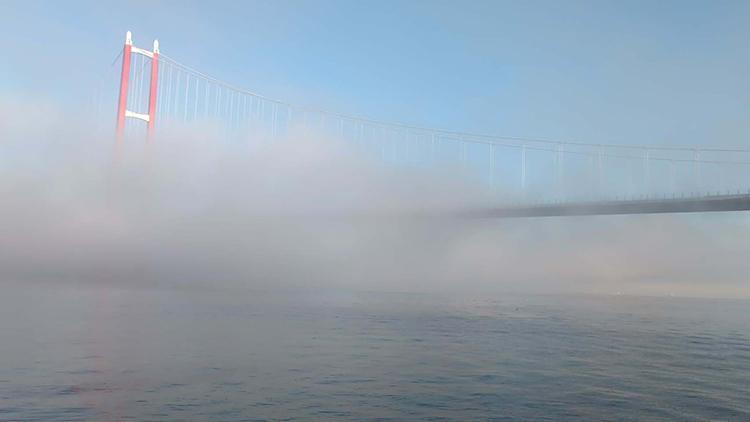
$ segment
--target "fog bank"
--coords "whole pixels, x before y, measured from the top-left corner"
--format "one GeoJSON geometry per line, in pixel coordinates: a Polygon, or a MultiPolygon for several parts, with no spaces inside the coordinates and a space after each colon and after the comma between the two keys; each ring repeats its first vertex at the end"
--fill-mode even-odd
{"type": "Polygon", "coordinates": [[[148,148],[142,138],[128,139],[125,147],[116,153],[112,136],[88,133],[84,126],[54,110],[30,106],[19,118],[0,123],[0,198],[0,282],[79,282],[150,286],[235,287],[297,289],[338,288],[391,291],[508,291],[749,297],[747,253],[750,249],[750,226],[744,214],[628,216],[494,220],[466,220],[442,216],[442,212],[488,202],[487,194],[467,180],[439,169],[406,169],[379,164],[357,153],[350,145],[311,133],[297,133],[275,144],[229,143],[202,126],[160,137],[148,148]]]}

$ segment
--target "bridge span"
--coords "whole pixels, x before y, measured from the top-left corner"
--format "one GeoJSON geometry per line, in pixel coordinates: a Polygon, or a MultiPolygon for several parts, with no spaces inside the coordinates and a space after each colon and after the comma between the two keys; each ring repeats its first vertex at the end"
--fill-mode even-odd
{"type": "Polygon", "coordinates": [[[142,138],[147,143],[158,142],[160,137],[180,137],[187,133],[211,133],[210,139],[241,146],[248,152],[283,143],[287,146],[285,154],[295,154],[297,146],[311,139],[331,140],[355,153],[351,155],[370,162],[403,169],[429,177],[440,175],[439,183],[449,179],[472,183],[487,195],[487,202],[476,208],[458,212],[461,216],[480,218],[505,218],[736,211],[750,210],[750,193],[747,189],[750,175],[750,146],[738,139],[723,147],[714,143],[699,145],[630,142],[626,144],[604,142],[495,135],[417,126],[403,123],[383,121],[303,106],[267,97],[210,76],[163,54],[156,40],[151,50],[135,47],[128,31],[122,52],[120,74],[112,74],[119,82],[120,91],[111,90],[108,104],[116,105],[117,152],[133,139],[142,138]],[[496,206],[505,196],[533,201],[512,206],[496,206]],[[681,195],[685,192],[746,192],[729,195],[681,195]],[[620,195],[629,199],[606,200],[613,195],[620,195]]]}
{"type": "Polygon", "coordinates": [[[688,197],[634,199],[607,201],[557,203],[487,208],[460,212],[460,216],[472,218],[520,218],[543,217],[561,217],[607,215],[642,214],[677,213],[688,213],[730,211],[750,211],[750,192],[745,194],[715,195],[688,197]]]}

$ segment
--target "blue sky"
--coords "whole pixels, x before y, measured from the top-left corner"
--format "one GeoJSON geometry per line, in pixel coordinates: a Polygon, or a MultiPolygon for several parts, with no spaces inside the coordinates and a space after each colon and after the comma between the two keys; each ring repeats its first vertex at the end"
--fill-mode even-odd
{"type": "Polygon", "coordinates": [[[125,30],[132,30],[136,44],[148,48],[153,38],[160,38],[163,53],[232,83],[285,101],[375,118],[443,128],[506,135],[575,139],[595,142],[750,145],[750,1],[692,1],[346,1],[133,1],[123,2],[71,1],[7,1],[2,3],[0,44],[5,56],[0,67],[0,99],[7,101],[23,97],[76,105],[89,95],[93,81],[108,70],[123,41],[125,30]]]}

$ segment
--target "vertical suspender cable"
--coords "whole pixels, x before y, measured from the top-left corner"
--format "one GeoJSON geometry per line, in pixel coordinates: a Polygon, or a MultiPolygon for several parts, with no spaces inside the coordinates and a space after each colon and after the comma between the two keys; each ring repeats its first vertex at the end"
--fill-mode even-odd
{"type": "Polygon", "coordinates": [[[494,143],[489,145],[490,155],[490,188],[493,193],[495,192],[495,147],[494,143]]]}
{"type": "Polygon", "coordinates": [[[524,197],[526,194],[527,181],[526,178],[526,144],[524,143],[521,148],[521,186],[524,197]]]}
{"type": "Polygon", "coordinates": [[[184,112],[183,121],[187,123],[188,109],[188,105],[190,82],[190,74],[186,72],[185,75],[185,88],[183,101],[184,103],[184,112]]]}
{"type": "Polygon", "coordinates": [[[200,79],[196,78],[195,92],[194,97],[194,109],[193,120],[196,121],[198,120],[198,111],[199,85],[200,79]]]}

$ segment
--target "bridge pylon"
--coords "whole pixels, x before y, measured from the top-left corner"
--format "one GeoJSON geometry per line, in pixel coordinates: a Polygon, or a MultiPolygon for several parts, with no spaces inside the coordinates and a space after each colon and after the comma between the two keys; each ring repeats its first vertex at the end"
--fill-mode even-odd
{"type": "Polygon", "coordinates": [[[149,140],[153,137],[155,127],[156,115],[157,110],[156,105],[158,94],[159,45],[158,39],[153,41],[153,48],[151,51],[139,48],[133,45],[131,32],[127,30],[122,56],[122,62],[118,105],[116,125],[116,135],[118,147],[122,142],[125,132],[126,118],[134,119],[143,121],[147,123],[147,131],[149,140]],[[131,72],[131,62],[132,54],[139,54],[151,60],[151,67],[149,85],[148,110],[144,113],[137,111],[130,110],[128,107],[128,102],[131,72]]]}

